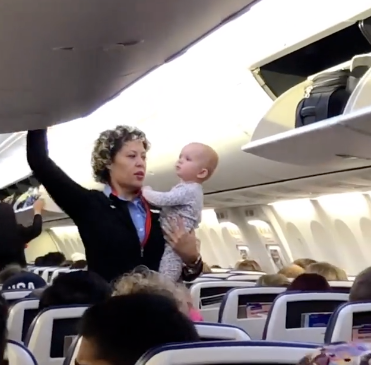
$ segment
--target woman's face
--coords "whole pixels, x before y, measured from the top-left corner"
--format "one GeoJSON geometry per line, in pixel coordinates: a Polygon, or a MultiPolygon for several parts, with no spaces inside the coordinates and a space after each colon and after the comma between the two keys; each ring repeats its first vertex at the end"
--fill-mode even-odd
{"type": "Polygon", "coordinates": [[[135,140],[125,143],[115,156],[111,166],[109,166],[110,174],[110,178],[112,182],[115,182],[121,186],[133,191],[138,190],[143,186],[146,170],[146,151],[143,145],[143,142],[139,140],[135,140]]]}

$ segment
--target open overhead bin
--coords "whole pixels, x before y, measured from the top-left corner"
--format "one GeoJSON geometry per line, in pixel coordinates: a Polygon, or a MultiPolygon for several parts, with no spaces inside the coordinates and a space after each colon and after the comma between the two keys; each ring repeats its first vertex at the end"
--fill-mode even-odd
{"type": "Polygon", "coordinates": [[[346,170],[371,165],[371,151],[369,147],[371,142],[371,125],[369,121],[371,117],[371,109],[360,110],[370,104],[369,97],[371,90],[371,19],[369,10],[348,22],[339,25],[338,29],[332,28],[321,33],[320,39],[316,36],[303,42],[290,52],[282,54],[275,59],[271,57],[251,67],[251,71],[262,87],[275,102],[259,123],[252,136],[251,141],[241,148],[246,152],[274,161],[301,166],[320,166],[332,171],[346,170]],[[349,77],[349,94],[339,115],[304,127],[296,128],[298,104],[306,98],[313,85],[313,79],[330,72],[344,70],[349,77]]]}
{"type": "Polygon", "coordinates": [[[33,209],[33,203],[38,199],[40,195],[46,200],[46,208],[43,212],[43,221],[46,222],[59,221],[68,217],[60,210],[46,193],[44,188],[38,182],[32,174],[0,190],[0,200],[5,203],[12,205],[15,212],[18,223],[22,224],[26,226],[32,223],[34,214],[33,209]]]}

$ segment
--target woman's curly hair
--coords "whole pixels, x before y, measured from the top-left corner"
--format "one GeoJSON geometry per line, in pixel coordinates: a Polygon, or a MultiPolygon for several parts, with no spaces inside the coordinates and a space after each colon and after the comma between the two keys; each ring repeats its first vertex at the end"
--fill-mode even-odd
{"type": "Polygon", "coordinates": [[[93,175],[96,181],[100,183],[105,183],[109,182],[109,172],[107,167],[112,164],[114,158],[126,142],[137,140],[141,140],[146,151],[150,149],[150,144],[146,137],[145,133],[135,127],[121,125],[109,130],[103,131],[95,142],[92,154],[91,161],[93,171],[93,175]]]}
{"type": "Polygon", "coordinates": [[[182,286],[172,282],[170,279],[156,272],[143,267],[141,270],[135,270],[129,274],[125,274],[115,282],[113,296],[118,296],[136,293],[150,293],[164,296],[174,300],[181,311],[187,314],[188,312],[188,308],[186,294],[182,286]]]}

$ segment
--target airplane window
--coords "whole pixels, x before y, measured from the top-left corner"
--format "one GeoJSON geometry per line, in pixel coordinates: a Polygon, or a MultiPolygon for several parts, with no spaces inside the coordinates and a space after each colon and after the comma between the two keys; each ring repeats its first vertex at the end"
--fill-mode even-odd
{"type": "Polygon", "coordinates": [[[278,97],[292,87],[306,80],[307,77],[350,60],[356,55],[368,53],[371,51],[371,45],[362,34],[358,22],[338,32],[319,40],[285,56],[269,63],[260,68],[260,76],[276,97],[278,97]]]}

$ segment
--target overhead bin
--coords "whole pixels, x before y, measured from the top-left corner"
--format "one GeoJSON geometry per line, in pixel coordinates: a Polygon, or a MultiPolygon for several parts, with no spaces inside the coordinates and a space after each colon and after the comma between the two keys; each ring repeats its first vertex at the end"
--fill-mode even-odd
{"type": "Polygon", "coordinates": [[[33,203],[37,200],[40,195],[46,200],[46,208],[43,213],[43,218],[44,222],[59,220],[67,217],[55,204],[45,192],[45,190],[36,179],[33,175],[29,175],[18,181],[0,190],[0,200],[8,204],[12,205],[15,212],[18,223],[25,225],[31,224],[34,216],[33,207],[33,203]]]}
{"type": "Polygon", "coordinates": [[[369,121],[371,116],[371,109],[360,111],[364,107],[371,105],[369,97],[371,90],[371,54],[371,18],[358,19],[352,24],[311,43],[303,44],[299,49],[264,64],[264,60],[252,67],[251,71],[267,93],[275,100],[272,106],[259,123],[252,136],[250,143],[242,147],[243,151],[274,161],[301,166],[318,166],[325,167],[330,171],[351,169],[371,164],[371,151],[369,147],[371,142],[371,125],[369,121]],[[313,84],[313,79],[327,72],[332,72],[337,70],[347,70],[351,90],[350,97],[344,105],[344,114],[306,126],[295,129],[295,123],[298,104],[305,97],[308,90],[313,84]]]}

